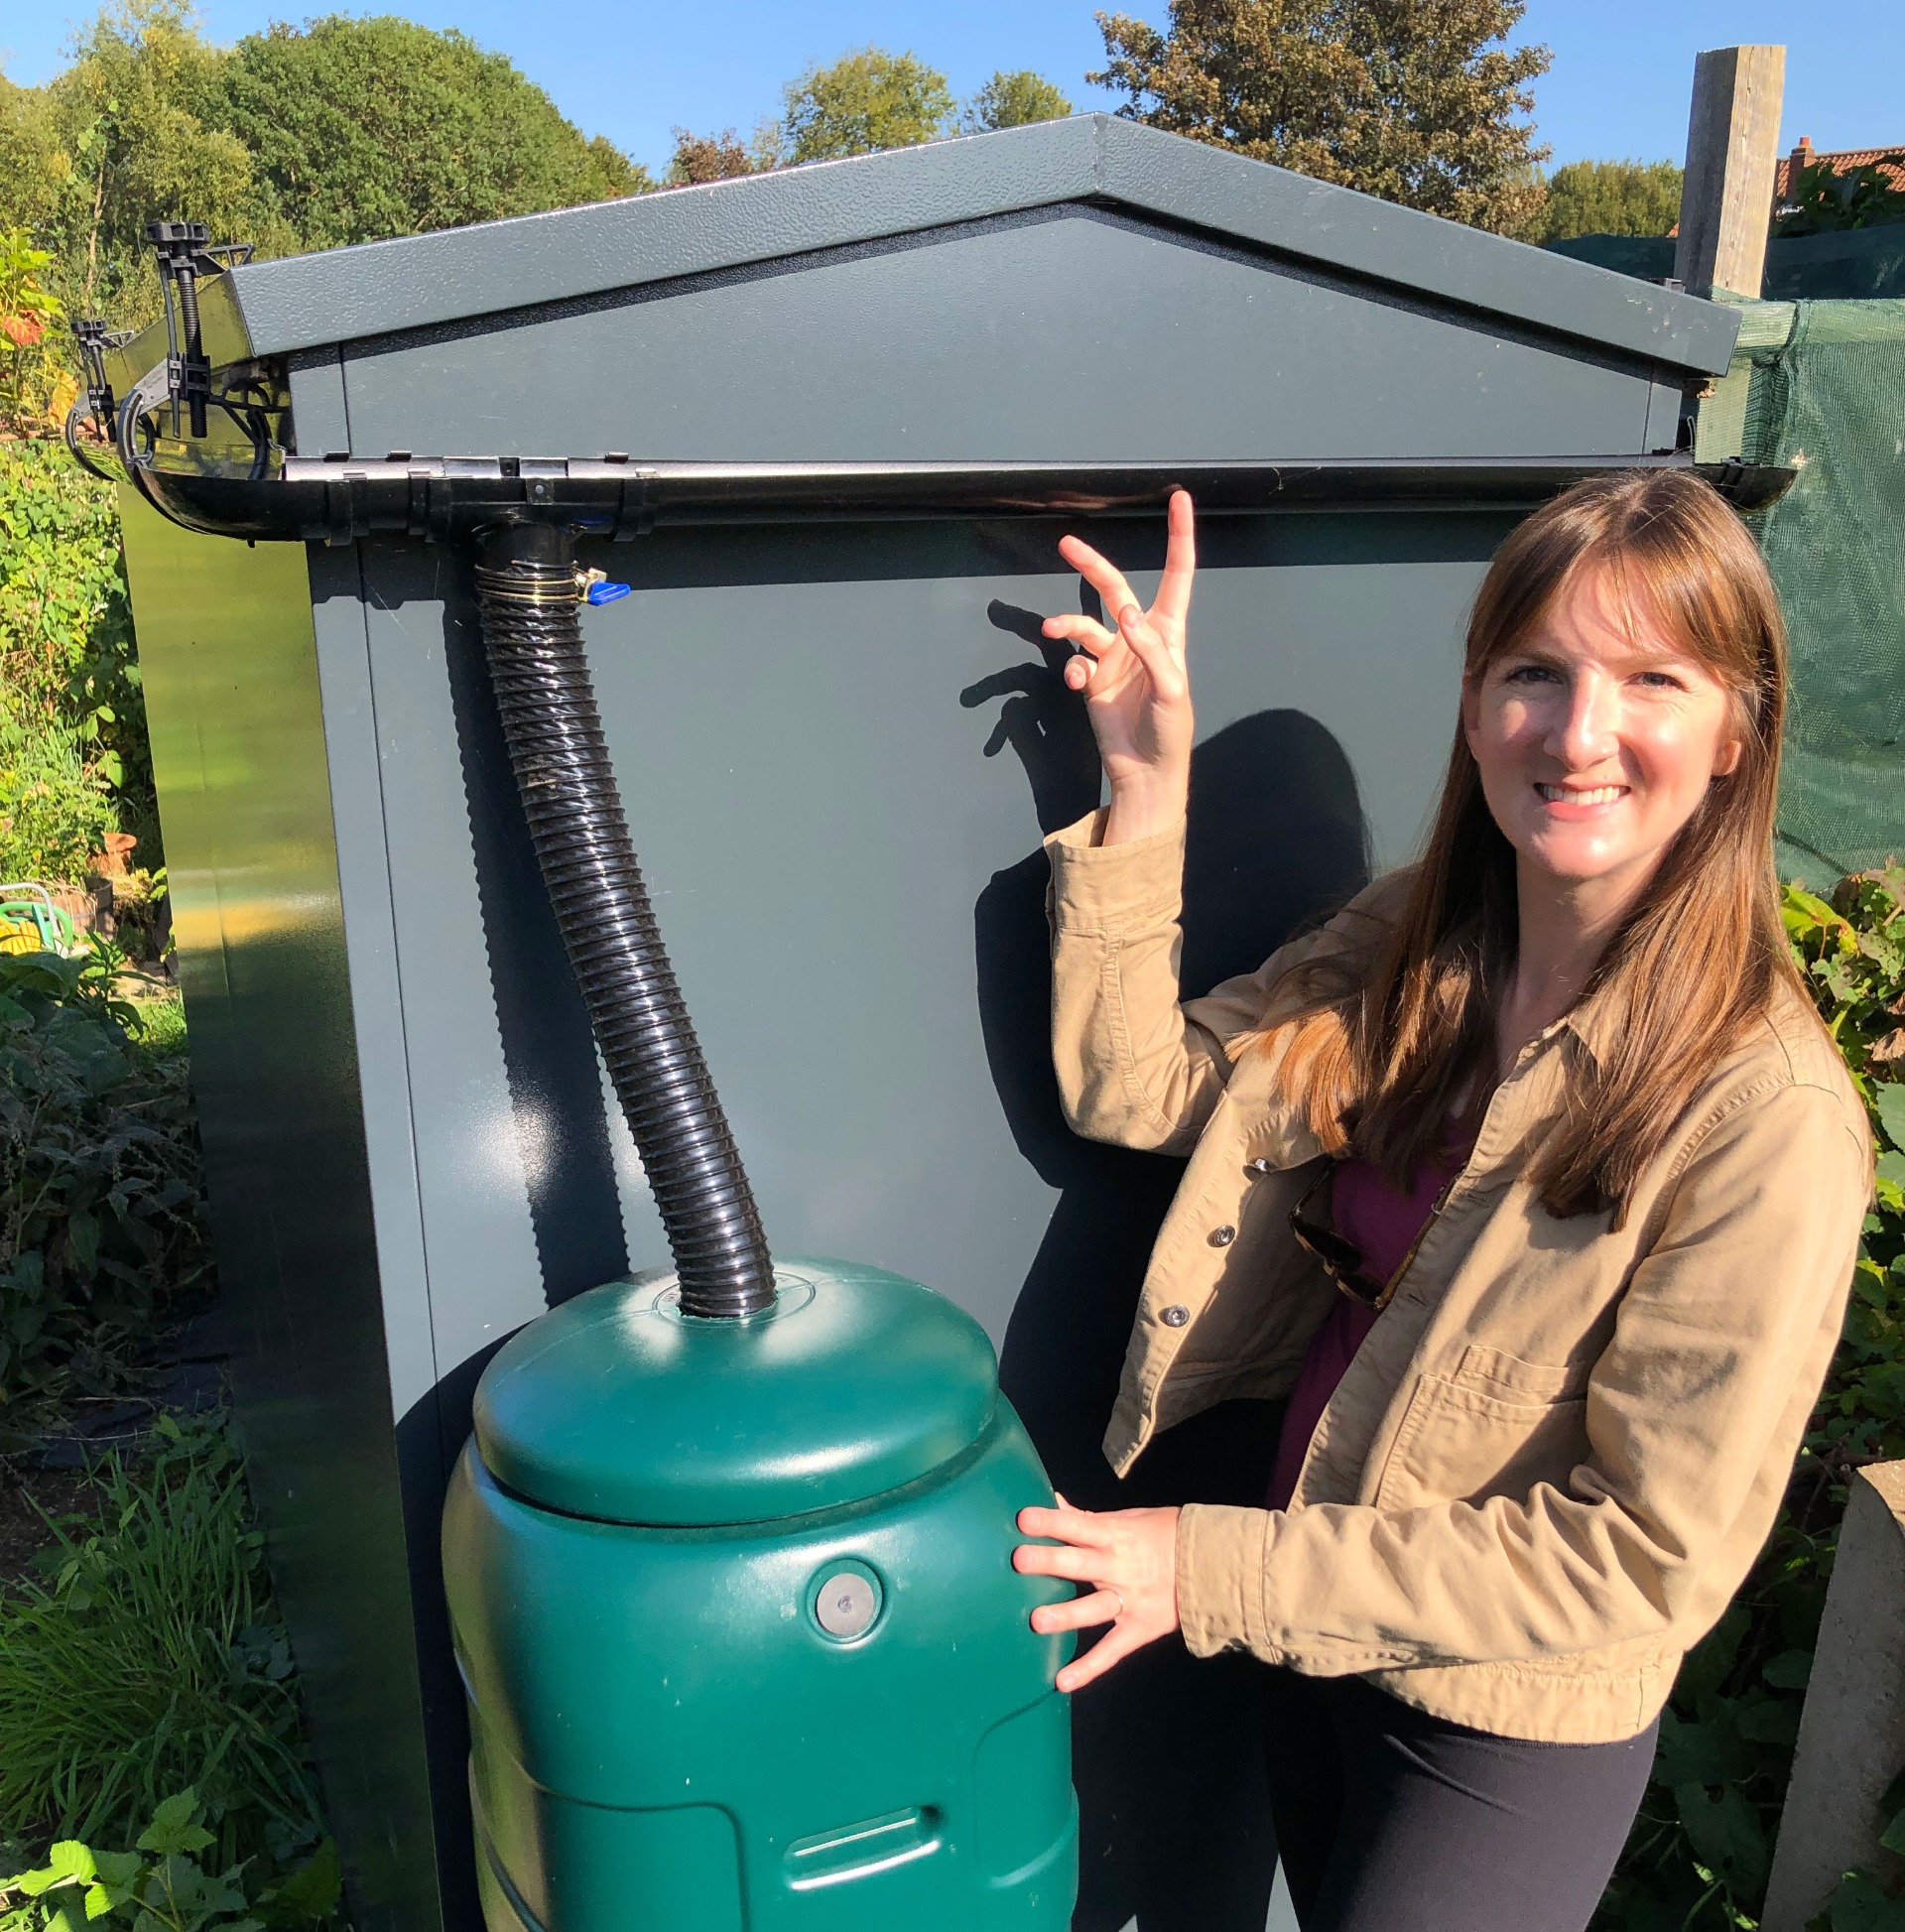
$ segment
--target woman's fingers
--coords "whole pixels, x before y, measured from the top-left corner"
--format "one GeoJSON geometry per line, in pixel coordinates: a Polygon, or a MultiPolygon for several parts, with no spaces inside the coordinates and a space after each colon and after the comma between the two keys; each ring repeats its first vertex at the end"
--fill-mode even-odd
{"type": "Polygon", "coordinates": [[[1062,613],[1044,619],[1041,627],[1044,637],[1056,641],[1070,641],[1101,657],[1114,644],[1114,633],[1096,620],[1081,613],[1062,613]]]}
{"type": "Polygon", "coordinates": [[[1182,628],[1188,615],[1196,565],[1195,516],[1193,502],[1188,492],[1179,489],[1173,493],[1168,506],[1168,540],[1166,561],[1154,609],[1155,614],[1182,628]]]}
{"type": "Polygon", "coordinates": [[[1120,634],[1122,641],[1142,666],[1159,698],[1175,702],[1189,687],[1181,661],[1147,618],[1132,605],[1126,607],[1121,617],[1120,634]]]}
{"type": "Polygon", "coordinates": [[[1046,637],[1074,644],[1077,653],[1064,664],[1061,674],[1069,690],[1098,697],[1134,673],[1137,662],[1118,635],[1080,614],[1048,618],[1043,627],[1046,637]]]}
{"type": "Polygon", "coordinates": [[[1019,1529],[1029,1535],[1059,1539],[1072,1544],[1089,1544],[1100,1540],[1094,1533],[1095,1518],[1093,1512],[1078,1509],[1060,1496],[1055,1507],[1027,1506],[1019,1511],[1016,1520],[1019,1529]]]}
{"type": "Polygon", "coordinates": [[[1121,1623],[1117,1623],[1086,1652],[1060,1670],[1055,1678],[1055,1686],[1061,1693],[1073,1693],[1084,1687],[1151,1640],[1153,1636],[1138,1634],[1121,1623]]]}
{"type": "Polygon", "coordinates": [[[1097,1513],[1074,1509],[1060,1497],[1056,1508],[1028,1507],[1018,1512],[1018,1526],[1025,1534],[1063,1539],[1058,1542],[1022,1544],[1013,1551],[1013,1567],[1023,1574],[1056,1577],[1090,1586],[1070,1602],[1042,1605],[1031,1610],[1030,1626],[1042,1635],[1108,1623],[1112,1626],[1090,1651],[1057,1674],[1056,1686],[1067,1693],[1089,1683],[1133,1651],[1179,1627],[1175,1575],[1179,1509],[1151,1508],[1097,1513]]]}
{"type": "Polygon", "coordinates": [[[1014,1549],[1013,1565],[1021,1574],[1049,1576],[1075,1582],[1095,1582],[1103,1569],[1102,1553],[1069,1545],[1021,1544],[1014,1549]]]}
{"type": "Polygon", "coordinates": [[[1031,1623],[1034,1630],[1043,1634],[1067,1631],[1114,1621],[1123,1611],[1123,1598],[1115,1591],[1099,1590],[1059,1604],[1038,1607],[1031,1614],[1031,1623]]]}
{"type": "Polygon", "coordinates": [[[1126,579],[1109,561],[1080,539],[1068,535],[1060,540],[1059,549],[1065,560],[1098,591],[1107,612],[1114,617],[1127,605],[1138,602],[1126,579]]]}

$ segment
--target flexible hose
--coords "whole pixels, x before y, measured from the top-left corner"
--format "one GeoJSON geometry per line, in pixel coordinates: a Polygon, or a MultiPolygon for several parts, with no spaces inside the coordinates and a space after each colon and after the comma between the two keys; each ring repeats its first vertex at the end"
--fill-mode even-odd
{"type": "Polygon", "coordinates": [[[572,546],[567,532],[552,525],[518,525],[487,532],[474,575],[491,681],[540,869],[602,1055],[655,1196],[675,1262],[684,1314],[736,1319],[763,1311],[775,1298],[772,1268],[755,1202],[666,952],[626,825],[583,653],[572,546]]]}

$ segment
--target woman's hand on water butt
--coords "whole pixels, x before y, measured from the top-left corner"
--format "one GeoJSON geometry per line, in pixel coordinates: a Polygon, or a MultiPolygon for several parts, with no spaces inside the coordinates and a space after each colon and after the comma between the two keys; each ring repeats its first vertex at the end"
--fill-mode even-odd
{"type": "Polygon", "coordinates": [[[1082,693],[1111,794],[1101,841],[1110,846],[1171,829],[1186,810],[1194,723],[1186,661],[1186,628],[1196,563],[1192,497],[1180,489],[1169,499],[1167,557],[1156,598],[1148,611],[1142,608],[1123,575],[1092,548],[1071,535],[1061,540],[1060,553],[1097,592],[1113,628],[1082,614],[1062,614],[1044,620],[1044,636],[1082,647],[1063,669],[1068,689],[1082,693]]]}
{"type": "Polygon", "coordinates": [[[1095,1645],[1060,1671],[1055,1682],[1061,1692],[1074,1692],[1102,1675],[1125,1656],[1178,1628],[1176,1551],[1179,1511],[1176,1507],[1093,1512],[1074,1508],[1060,1495],[1055,1508],[1029,1507],[1020,1511],[1016,1521],[1022,1533],[1055,1540],[1016,1547],[1013,1566],[1023,1574],[1055,1576],[1084,1585],[1080,1596],[1034,1610],[1030,1621],[1036,1632],[1049,1633],[1111,1624],[1095,1645]]]}

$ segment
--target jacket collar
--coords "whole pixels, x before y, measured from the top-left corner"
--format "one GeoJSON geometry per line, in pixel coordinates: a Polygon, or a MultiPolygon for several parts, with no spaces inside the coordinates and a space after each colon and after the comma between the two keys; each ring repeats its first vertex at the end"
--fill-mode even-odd
{"type": "Polygon", "coordinates": [[[1603,1064],[1611,1047],[1614,1018],[1605,989],[1586,994],[1550,1031],[1565,1029],[1574,1035],[1597,1066],[1603,1064]]]}

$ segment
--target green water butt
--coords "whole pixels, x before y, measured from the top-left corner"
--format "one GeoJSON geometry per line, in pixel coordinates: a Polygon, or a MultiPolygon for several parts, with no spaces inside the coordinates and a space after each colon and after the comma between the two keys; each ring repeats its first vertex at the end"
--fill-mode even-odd
{"type": "Polygon", "coordinates": [[[1071,1590],[1012,1570],[1016,1511],[1053,1493],[1022,1426],[997,1390],[993,1352],[978,1325],[931,1290],[871,1268],[789,1260],[775,1311],[745,1324],[682,1318],[665,1273],[595,1289],[520,1332],[490,1365],[444,1515],[444,1555],[453,1632],[472,1711],[471,1784],[488,1932],[790,1932],[838,1925],[843,1908],[868,1928],[1061,1930],[1072,1915],[1078,1859],[1068,1710],[1051,1686],[1072,1640],[1034,1634],[1029,1611],[1071,1590]]]}

